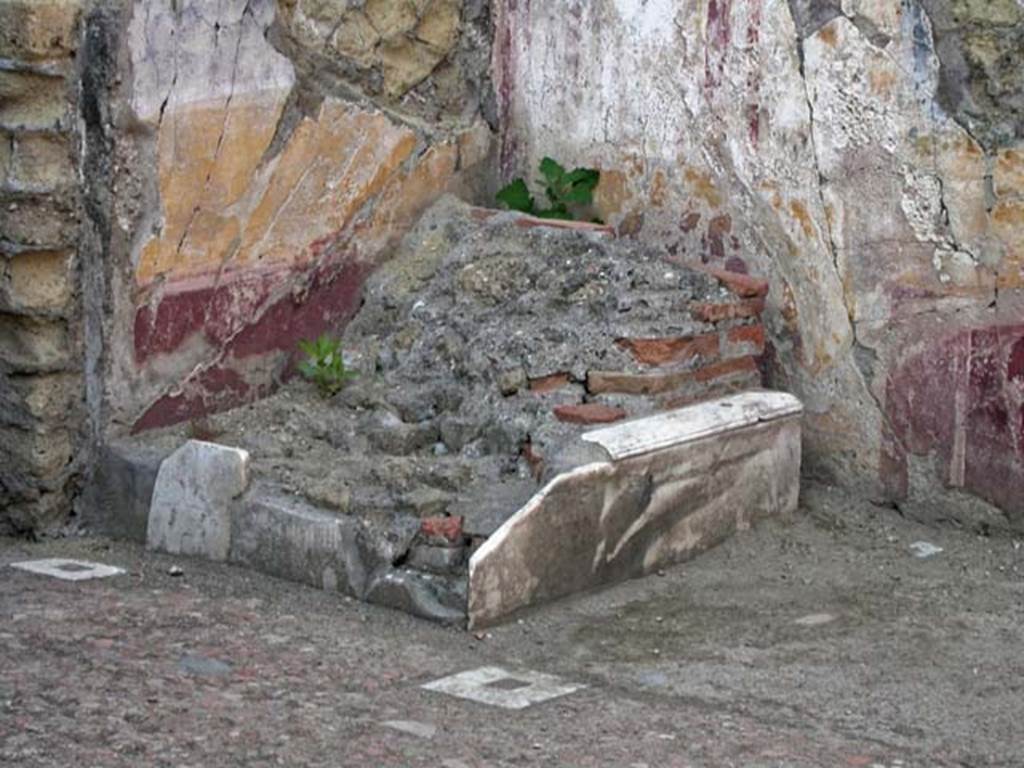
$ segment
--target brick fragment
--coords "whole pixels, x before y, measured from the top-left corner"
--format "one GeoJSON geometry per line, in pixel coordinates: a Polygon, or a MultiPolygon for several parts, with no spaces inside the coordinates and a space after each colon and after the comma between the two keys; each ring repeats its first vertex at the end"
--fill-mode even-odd
{"type": "Polygon", "coordinates": [[[728,330],[725,335],[724,354],[728,357],[735,357],[745,355],[759,355],[763,354],[766,340],[764,327],[760,324],[755,324],[733,328],[728,330]]]}
{"type": "Polygon", "coordinates": [[[653,395],[672,391],[693,378],[693,373],[688,371],[658,374],[635,374],[623,372],[590,371],[587,378],[587,388],[590,393],[595,394],[613,393],[635,395],[653,395]]]}
{"type": "Polygon", "coordinates": [[[546,376],[535,378],[529,380],[529,387],[530,391],[536,394],[544,394],[555,391],[569,384],[571,375],[567,372],[560,372],[546,376]]]}
{"type": "Polygon", "coordinates": [[[421,522],[421,535],[428,540],[443,540],[455,544],[463,543],[463,517],[459,516],[446,517],[442,516],[426,517],[421,522]]]}
{"type": "Polygon", "coordinates": [[[558,420],[566,423],[583,424],[599,424],[612,423],[626,418],[627,412],[623,409],[598,403],[587,403],[575,405],[562,405],[554,408],[554,414],[558,420]]]}
{"type": "Polygon", "coordinates": [[[682,362],[698,358],[707,361],[716,359],[719,355],[719,338],[717,334],[705,334],[698,336],[636,339],[618,339],[615,344],[629,351],[637,362],[644,365],[657,366],[682,362]]]}
{"type": "Polygon", "coordinates": [[[700,369],[694,373],[694,378],[699,382],[709,382],[741,374],[752,374],[759,375],[759,370],[752,356],[748,356],[722,361],[716,364],[700,369]]]}
{"type": "Polygon", "coordinates": [[[735,319],[756,318],[764,311],[765,303],[763,298],[756,299],[747,299],[733,303],[700,302],[691,305],[691,315],[696,319],[704,322],[715,323],[735,319]]]}
{"type": "Polygon", "coordinates": [[[766,280],[742,273],[731,271],[717,267],[704,265],[698,268],[717,279],[736,295],[742,298],[762,298],[768,295],[770,283],[766,280]]]}

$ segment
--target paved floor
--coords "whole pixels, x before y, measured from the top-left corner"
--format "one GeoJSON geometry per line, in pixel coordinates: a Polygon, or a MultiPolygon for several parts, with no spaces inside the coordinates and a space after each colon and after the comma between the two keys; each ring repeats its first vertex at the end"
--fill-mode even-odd
{"type": "Polygon", "coordinates": [[[0,540],[0,766],[474,766],[904,766],[1024,766],[1024,547],[1009,536],[979,537],[950,529],[931,530],[825,487],[810,487],[795,520],[762,525],[699,559],[665,574],[550,606],[477,637],[238,569],[149,554],[136,547],[91,538],[30,543],[0,540]],[[540,672],[586,688],[518,710],[500,708],[421,688],[444,676],[495,665],[513,672],[540,672]],[[5,567],[13,561],[70,556],[121,566],[127,574],[96,581],[66,582],[5,567]],[[922,560],[909,549],[919,539],[944,549],[922,560]]]}

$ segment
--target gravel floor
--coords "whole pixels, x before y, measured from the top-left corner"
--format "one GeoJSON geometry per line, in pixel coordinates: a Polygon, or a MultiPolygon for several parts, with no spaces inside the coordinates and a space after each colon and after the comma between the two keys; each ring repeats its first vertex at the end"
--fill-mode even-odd
{"type": "Polygon", "coordinates": [[[552,605],[478,637],[230,567],[148,553],[135,546],[91,538],[26,542],[0,539],[0,766],[589,766],[920,766],[1024,766],[1024,546],[1007,536],[979,537],[948,528],[930,529],[825,486],[810,486],[795,519],[764,524],[698,559],[658,576],[552,605]],[[421,689],[428,681],[485,665],[550,673],[587,688],[519,711],[495,708],[421,689]],[[44,557],[77,557],[122,566],[128,574],[105,580],[68,583],[7,568],[8,563],[44,557]],[[926,560],[913,556],[909,545],[924,540],[944,549],[926,560]]]}

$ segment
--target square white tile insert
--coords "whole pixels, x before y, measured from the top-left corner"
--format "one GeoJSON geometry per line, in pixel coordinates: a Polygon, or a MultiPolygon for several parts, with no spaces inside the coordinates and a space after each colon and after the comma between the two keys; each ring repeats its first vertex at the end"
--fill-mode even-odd
{"type": "Polygon", "coordinates": [[[53,558],[12,563],[11,567],[29,572],[52,577],[67,581],[80,581],[108,577],[123,574],[123,569],[99,563],[61,558],[53,558]]]}
{"type": "Polygon", "coordinates": [[[568,683],[555,676],[536,672],[511,672],[499,667],[483,667],[440,679],[422,686],[426,690],[439,692],[489,705],[510,709],[523,709],[535,704],[572,693],[586,687],[582,684],[568,683]]]}

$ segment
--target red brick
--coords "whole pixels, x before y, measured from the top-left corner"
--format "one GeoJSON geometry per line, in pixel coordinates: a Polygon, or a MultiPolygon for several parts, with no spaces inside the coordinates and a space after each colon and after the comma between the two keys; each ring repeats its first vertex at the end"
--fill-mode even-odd
{"type": "Polygon", "coordinates": [[[706,322],[715,323],[727,320],[759,317],[764,310],[765,302],[763,298],[755,298],[732,303],[716,303],[708,302],[691,304],[691,313],[694,318],[706,322]]]}
{"type": "Polygon", "coordinates": [[[637,361],[644,365],[656,366],[686,361],[698,357],[704,360],[718,359],[719,351],[719,339],[717,334],[706,334],[701,336],[636,339],[618,339],[615,344],[628,350],[637,361]]]}
{"type": "Polygon", "coordinates": [[[765,334],[764,327],[758,324],[733,328],[726,332],[725,354],[729,356],[746,355],[759,355],[763,353],[765,345],[765,334]]]}
{"type": "Polygon", "coordinates": [[[693,377],[700,382],[708,382],[739,374],[752,374],[759,375],[759,370],[753,358],[747,355],[746,357],[739,358],[723,361],[696,371],[693,377]]]}
{"type": "Polygon", "coordinates": [[[626,418],[627,414],[625,410],[597,403],[587,403],[576,405],[562,405],[554,408],[554,413],[557,419],[563,422],[578,424],[602,424],[615,422],[626,418]]]}
{"type": "Polygon", "coordinates": [[[594,394],[611,393],[638,395],[653,395],[673,391],[686,382],[693,380],[693,373],[689,371],[655,374],[636,374],[621,372],[590,371],[587,378],[587,390],[594,394]]]}
{"type": "Polygon", "coordinates": [[[461,543],[463,538],[463,517],[459,516],[445,517],[425,517],[421,522],[421,533],[424,537],[442,539],[452,543],[461,543]]]}
{"type": "Polygon", "coordinates": [[[762,298],[768,295],[769,289],[769,283],[765,280],[742,273],[730,271],[717,267],[704,265],[699,268],[717,279],[736,295],[742,298],[762,298]]]}
{"type": "Polygon", "coordinates": [[[536,394],[545,394],[557,390],[566,385],[570,382],[570,375],[566,371],[528,380],[529,381],[529,389],[536,394]]]}

